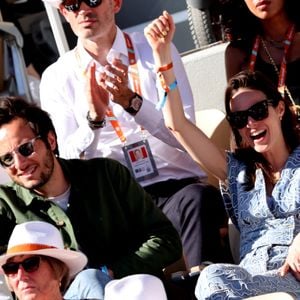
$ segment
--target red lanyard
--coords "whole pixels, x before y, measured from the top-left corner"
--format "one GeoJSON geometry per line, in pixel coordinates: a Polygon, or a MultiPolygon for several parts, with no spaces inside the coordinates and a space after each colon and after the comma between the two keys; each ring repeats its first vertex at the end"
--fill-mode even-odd
{"type": "MultiPolygon", "coordinates": [[[[284,53],[281,64],[279,75],[278,85],[278,89],[281,93],[284,91],[287,71],[287,64],[286,60],[290,46],[294,38],[295,32],[295,25],[291,25],[293,26],[290,26],[287,32],[284,42],[284,53]]],[[[254,71],[258,53],[258,50],[261,43],[261,36],[257,35],[253,46],[250,58],[249,69],[252,71],[254,71]]]]}
{"type": "Polygon", "coordinates": [[[132,42],[130,36],[126,33],[125,32],[123,33],[125,38],[128,53],[129,63],[129,68],[128,73],[131,77],[133,82],[134,90],[137,94],[142,95],[141,91],[139,73],[138,75],[138,70],[136,58],[135,53],[132,42]]]}
{"type": "MultiPolygon", "coordinates": [[[[127,33],[123,32],[126,43],[128,54],[129,62],[128,75],[132,77],[133,87],[134,91],[140,95],[141,95],[140,79],[139,77],[136,58],[135,53],[132,42],[130,37],[127,33]]],[[[113,112],[109,107],[106,113],[106,114],[111,124],[122,143],[126,143],[126,138],[124,134],[118,121],[113,112]]]]}
{"type": "Polygon", "coordinates": [[[120,126],[119,122],[115,116],[113,112],[109,107],[106,112],[106,117],[107,115],[108,120],[111,124],[122,143],[124,143],[126,142],[126,138],[120,126]]]}

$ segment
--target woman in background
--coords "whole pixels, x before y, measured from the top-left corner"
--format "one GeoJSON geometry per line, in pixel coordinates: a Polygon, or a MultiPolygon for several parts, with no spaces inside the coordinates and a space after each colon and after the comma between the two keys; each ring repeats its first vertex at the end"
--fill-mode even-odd
{"type": "Polygon", "coordinates": [[[270,1],[254,0],[220,0],[220,7],[222,24],[230,43],[226,50],[225,56],[227,77],[228,79],[243,69],[259,70],[269,77],[278,87],[280,92],[286,94],[292,103],[300,104],[300,78],[298,74],[300,66],[300,1],[290,0],[274,0],[270,1]]]}

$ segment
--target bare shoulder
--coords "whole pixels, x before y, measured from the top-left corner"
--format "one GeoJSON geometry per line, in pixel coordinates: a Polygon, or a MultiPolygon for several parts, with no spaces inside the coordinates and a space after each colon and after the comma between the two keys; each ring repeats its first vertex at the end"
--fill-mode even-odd
{"type": "Polygon", "coordinates": [[[244,50],[238,47],[229,44],[226,49],[225,54],[225,62],[227,79],[231,78],[234,75],[241,71],[244,67],[245,62],[247,58],[247,55],[244,50]]]}

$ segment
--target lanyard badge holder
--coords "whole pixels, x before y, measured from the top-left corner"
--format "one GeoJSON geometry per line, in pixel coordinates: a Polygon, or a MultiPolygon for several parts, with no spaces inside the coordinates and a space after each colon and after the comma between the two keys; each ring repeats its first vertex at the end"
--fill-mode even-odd
{"type": "Polygon", "coordinates": [[[109,108],[106,113],[107,119],[111,124],[123,145],[122,148],[127,166],[136,180],[139,182],[148,179],[158,176],[158,171],[151,151],[150,147],[144,131],[141,127],[141,140],[131,144],[127,145],[127,140],[118,121],[113,112],[112,109],[109,108]]]}
{"type": "Polygon", "coordinates": [[[141,127],[141,135],[142,139],[134,143],[127,145],[126,142],[126,137],[123,141],[123,145],[122,148],[126,162],[128,167],[135,179],[139,182],[155,177],[159,175],[154,158],[148,141],[144,131],[141,127]]]}
{"type": "MultiPolygon", "coordinates": [[[[155,177],[159,175],[153,155],[148,141],[146,137],[145,131],[141,127],[141,140],[131,144],[127,145],[126,143],[126,139],[123,134],[124,140],[120,140],[124,143],[122,148],[125,158],[128,167],[135,179],[139,182],[155,177]]],[[[132,80],[135,92],[141,95],[140,81],[134,49],[130,38],[128,34],[124,33],[126,43],[128,52],[129,64],[129,71],[128,73],[132,80]]]]}
{"type": "Polygon", "coordinates": [[[150,179],[159,175],[156,166],[148,141],[149,140],[144,140],[138,141],[129,145],[126,145],[122,147],[127,165],[133,175],[138,182],[143,181],[147,179],[150,179]]]}

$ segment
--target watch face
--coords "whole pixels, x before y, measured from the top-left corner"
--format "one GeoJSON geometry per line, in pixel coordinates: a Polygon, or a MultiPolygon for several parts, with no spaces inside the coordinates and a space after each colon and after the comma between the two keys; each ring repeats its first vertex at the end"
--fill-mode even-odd
{"type": "Polygon", "coordinates": [[[142,100],[137,96],[136,96],[132,99],[130,107],[137,111],[140,109],[142,102],[142,100]]]}
{"type": "Polygon", "coordinates": [[[142,104],[143,100],[138,94],[135,94],[133,98],[131,98],[129,105],[129,107],[124,110],[131,114],[134,115],[138,112],[142,104]]]}

